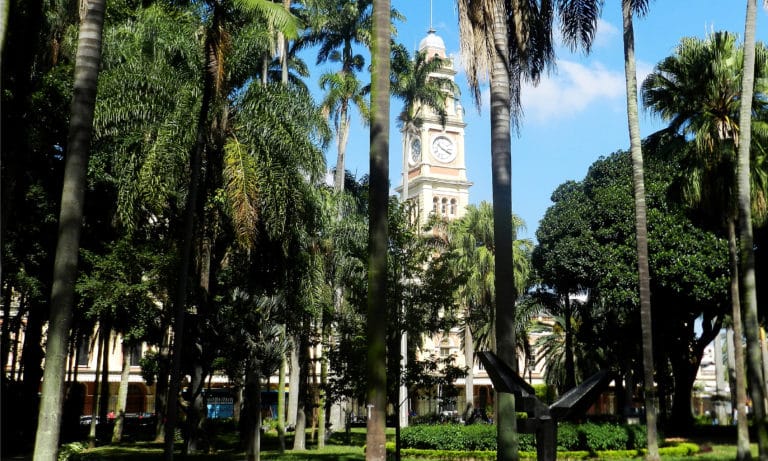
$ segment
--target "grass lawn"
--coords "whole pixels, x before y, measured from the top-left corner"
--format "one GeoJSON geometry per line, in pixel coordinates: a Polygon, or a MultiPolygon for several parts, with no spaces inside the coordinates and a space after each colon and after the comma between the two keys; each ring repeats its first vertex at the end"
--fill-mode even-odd
{"type": "MultiPolygon", "coordinates": [[[[289,450],[282,454],[275,450],[266,450],[261,452],[261,460],[288,461],[331,461],[335,460],[344,461],[365,461],[365,456],[362,447],[328,445],[324,450],[312,449],[296,452],[289,450]]],[[[119,446],[105,446],[83,452],[78,459],[93,461],[99,460],[110,461],[156,461],[163,460],[162,447],[154,444],[134,444],[119,446]]],[[[718,444],[709,446],[705,452],[690,457],[662,457],[662,461],[722,461],[735,459],[736,450],[734,445],[723,445],[718,444]]],[[[244,453],[240,451],[221,451],[216,453],[183,457],[179,454],[175,458],[181,460],[220,461],[240,461],[245,459],[244,453]]],[[[424,458],[413,458],[403,457],[403,461],[424,461],[424,458]]],[[[753,446],[753,457],[757,457],[757,448],[753,446]]],[[[610,461],[622,461],[622,458],[609,458],[610,461]]],[[[624,458],[637,461],[641,458],[624,458]]]]}
{"type": "MultiPolygon", "coordinates": [[[[320,451],[308,432],[306,441],[308,449],[301,451],[289,450],[293,443],[293,434],[289,433],[286,438],[286,451],[281,454],[278,449],[278,441],[275,432],[269,432],[262,437],[261,459],[279,461],[334,461],[364,461],[365,428],[354,428],[347,439],[347,434],[341,432],[332,434],[325,447],[320,451]]],[[[71,459],[94,461],[160,461],[164,458],[162,444],[150,442],[136,442],[116,445],[105,445],[81,452],[71,459]]],[[[236,435],[230,431],[222,430],[212,439],[212,453],[189,456],[183,456],[178,452],[174,459],[183,460],[216,461],[240,461],[245,459],[245,455],[240,447],[236,435]]],[[[736,456],[736,445],[727,441],[691,440],[699,445],[702,451],[694,456],[680,457],[661,456],[663,461],[708,461],[733,460],[736,456]]],[[[428,458],[403,456],[401,461],[428,461],[428,458]]],[[[387,429],[387,436],[389,441],[394,441],[394,429],[387,429]]],[[[637,460],[642,458],[616,458],[610,457],[609,461],[637,460]]],[[[752,449],[753,459],[757,457],[757,448],[753,443],[752,449]]],[[[31,458],[13,458],[24,460],[31,458]]]]}

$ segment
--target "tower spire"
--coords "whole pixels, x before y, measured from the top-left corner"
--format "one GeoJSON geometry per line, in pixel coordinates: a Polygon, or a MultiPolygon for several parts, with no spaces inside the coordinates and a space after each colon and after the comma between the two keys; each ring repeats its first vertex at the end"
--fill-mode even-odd
{"type": "Polygon", "coordinates": [[[433,0],[429,0],[430,11],[429,20],[429,31],[434,31],[433,22],[433,0]]]}

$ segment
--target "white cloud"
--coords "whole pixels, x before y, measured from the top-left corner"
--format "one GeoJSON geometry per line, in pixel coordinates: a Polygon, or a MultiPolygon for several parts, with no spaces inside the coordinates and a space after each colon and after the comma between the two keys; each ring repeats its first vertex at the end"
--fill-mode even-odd
{"type": "Polygon", "coordinates": [[[599,18],[598,23],[597,32],[594,39],[594,46],[601,47],[609,46],[613,44],[618,40],[620,44],[622,39],[619,28],[608,22],[599,18]]]}
{"type": "Polygon", "coordinates": [[[551,76],[542,78],[538,86],[534,87],[527,84],[522,91],[522,102],[526,120],[537,121],[550,121],[555,118],[571,117],[585,110],[591,105],[601,103],[618,101],[622,102],[625,89],[623,70],[619,72],[608,69],[598,63],[588,66],[572,61],[562,60],[557,62],[557,73],[551,76]]]}

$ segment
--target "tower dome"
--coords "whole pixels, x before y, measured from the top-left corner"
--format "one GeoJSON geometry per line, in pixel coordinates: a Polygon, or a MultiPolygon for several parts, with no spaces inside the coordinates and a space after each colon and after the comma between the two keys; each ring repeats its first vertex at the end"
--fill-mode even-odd
{"type": "Polygon", "coordinates": [[[422,39],[419,44],[418,51],[425,51],[429,57],[437,55],[441,58],[446,58],[446,48],[443,39],[437,35],[435,29],[430,29],[427,34],[427,36],[422,39]]]}

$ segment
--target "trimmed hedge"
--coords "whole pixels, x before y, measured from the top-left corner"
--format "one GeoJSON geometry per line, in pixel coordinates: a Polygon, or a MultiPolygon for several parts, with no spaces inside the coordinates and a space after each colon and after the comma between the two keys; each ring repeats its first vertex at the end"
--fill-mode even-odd
{"type": "MultiPolygon", "coordinates": [[[[411,426],[401,429],[401,448],[436,450],[484,451],[496,449],[496,426],[484,424],[469,425],[453,424],[411,426]]],[[[558,425],[557,451],[586,451],[592,453],[610,450],[639,450],[645,448],[646,436],[645,427],[638,425],[622,425],[611,423],[586,423],[582,424],[562,423],[558,425]]],[[[533,434],[519,434],[519,451],[524,452],[536,452],[535,438],[533,434]]]]}

